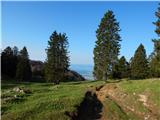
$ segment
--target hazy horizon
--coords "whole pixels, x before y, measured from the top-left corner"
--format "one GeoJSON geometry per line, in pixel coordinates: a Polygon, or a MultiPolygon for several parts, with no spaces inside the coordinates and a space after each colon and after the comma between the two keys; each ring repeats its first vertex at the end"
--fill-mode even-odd
{"type": "Polygon", "coordinates": [[[73,70],[77,72],[81,75],[87,80],[94,80],[93,73],[93,65],[83,64],[71,64],[69,68],[69,69],[73,70]]]}

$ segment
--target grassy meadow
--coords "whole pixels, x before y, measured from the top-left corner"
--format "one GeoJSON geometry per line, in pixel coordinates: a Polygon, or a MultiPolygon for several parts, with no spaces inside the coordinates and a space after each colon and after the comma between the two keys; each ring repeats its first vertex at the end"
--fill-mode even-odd
{"type": "MultiPolygon", "coordinates": [[[[135,105],[135,110],[144,112],[148,110],[143,106],[141,102],[137,101],[139,95],[143,94],[147,94],[149,99],[150,103],[154,104],[155,109],[160,108],[160,80],[154,79],[156,80],[150,79],[146,80],[123,80],[119,82],[115,81],[110,81],[106,82],[102,81],[93,81],[75,82],[61,83],[58,85],[54,85],[51,83],[32,83],[28,82],[22,83],[10,82],[2,80],[1,87],[1,110],[2,120],[67,120],[72,119],[64,113],[67,111],[70,112],[77,110],[75,106],[80,105],[84,98],[85,92],[91,89],[94,89],[99,86],[106,85],[114,85],[118,86],[118,87],[121,92],[120,94],[124,93],[128,95],[127,97],[120,101],[115,100],[118,98],[113,99],[106,99],[103,104],[102,113],[102,119],[108,119],[110,120],[114,118],[118,120],[119,119],[141,119],[141,117],[137,116],[130,111],[126,112],[123,108],[123,102],[135,105]],[[16,87],[22,88],[29,92],[24,93],[14,91],[14,88],[18,88],[16,87]],[[105,113],[105,109],[107,109],[105,113]]],[[[156,117],[158,117],[160,112],[155,112],[157,113],[156,117]]],[[[118,93],[117,96],[118,97],[118,93]]]]}
{"type": "Polygon", "coordinates": [[[78,82],[62,83],[59,85],[54,85],[50,83],[16,83],[2,82],[2,91],[1,95],[2,99],[2,119],[5,120],[15,119],[22,120],[66,120],[69,118],[63,113],[66,111],[72,111],[76,108],[74,106],[78,104],[82,101],[84,94],[88,89],[89,87],[99,85],[104,83],[103,81],[99,81],[95,82],[85,81],[87,82],[78,82]],[[14,87],[18,87],[16,86],[26,88],[31,90],[31,93],[28,94],[18,93],[12,91],[14,87]],[[12,97],[15,95],[19,96],[19,99],[11,99],[7,100],[6,98],[12,97]]]}

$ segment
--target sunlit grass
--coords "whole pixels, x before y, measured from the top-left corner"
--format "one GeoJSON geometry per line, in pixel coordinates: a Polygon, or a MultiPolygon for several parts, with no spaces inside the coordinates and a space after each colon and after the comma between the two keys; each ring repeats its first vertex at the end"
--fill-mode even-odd
{"type": "Polygon", "coordinates": [[[7,95],[11,97],[15,95],[15,94],[20,95],[19,93],[11,92],[6,92],[8,91],[12,91],[14,87],[18,86],[19,87],[24,87],[29,89],[33,92],[29,95],[25,95],[22,97],[23,101],[15,102],[15,100],[12,100],[5,103],[2,102],[2,119],[5,120],[13,119],[26,120],[32,119],[33,120],[43,120],[45,119],[50,120],[48,119],[57,120],[66,120],[69,118],[64,114],[66,110],[67,111],[72,111],[75,109],[75,105],[79,104],[82,100],[84,96],[85,91],[86,91],[92,86],[94,86],[99,85],[105,83],[102,81],[95,81],[97,82],[90,81],[87,81],[83,82],[78,82],[62,83],[59,85],[54,85],[51,83],[31,83],[33,84],[27,83],[22,84],[12,83],[2,83],[2,95],[7,95]]]}

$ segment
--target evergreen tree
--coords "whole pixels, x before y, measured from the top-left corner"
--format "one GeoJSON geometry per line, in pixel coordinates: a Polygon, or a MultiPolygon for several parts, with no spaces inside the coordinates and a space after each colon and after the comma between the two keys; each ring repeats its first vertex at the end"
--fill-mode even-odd
{"type": "Polygon", "coordinates": [[[12,67],[13,52],[11,47],[7,46],[9,47],[6,47],[6,49],[4,49],[1,55],[2,60],[1,58],[2,71],[2,75],[6,75],[10,77],[13,77],[12,72],[13,72],[12,67]]]}
{"type": "Polygon", "coordinates": [[[68,70],[69,64],[68,47],[68,40],[66,36],[66,34],[62,34],[60,33],[58,34],[55,30],[55,33],[54,31],[50,37],[50,40],[48,42],[48,48],[46,49],[47,51],[47,59],[45,65],[45,77],[47,81],[50,81],[56,83],[54,84],[59,84],[60,81],[63,80],[65,72],[68,70]]]}
{"type": "Polygon", "coordinates": [[[116,79],[114,78],[121,78],[119,79],[124,78],[128,78],[129,76],[129,64],[126,60],[124,56],[122,56],[118,61],[118,63],[113,66],[112,77],[112,78],[116,79]]]}
{"type": "Polygon", "coordinates": [[[112,79],[121,79],[121,73],[119,63],[118,61],[117,63],[113,65],[112,70],[110,77],[112,79]]]}
{"type": "Polygon", "coordinates": [[[14,56],[18,56],[19,53],[18,48],[19,47],[14,46],[13,49],[13,54],[14,56]]]}
{"type": "Polygon", "coordinates": [[[130,75],[130,70],[129,63],[127,62],[125,57],[123,56],[122,56],[119,61],[119,68],[121,75],[120,73],[120,78],[128,78],[130,75]]]}
{"type": "Polygon", "coordinates": [[[131,78],[136,79],[143,79],[148,77],[148,62],[146,56],[146,52],[144,47],[141,43],[140,45],[135,52],[134,56],[131,62],[131,78]]]}
{"type": "Polygon", "coordinates": [[[12,60],[13,64],[12,69],[13,67],[12,71],[13,69],[13,73],[14,77],[16,77],[16,73],[18,62],[18,56],[19,52],[17,47],[15,45],[12,50],[13,50],[13,59],[12,60]]]}
{"type": "Polygon", "coordinates": [[[94,50],[94,72],[93,72],[95,79],[102,80],[100,79],[106,80],[111,74],[113,66],[117,63],[120,47],[120,46],[119,42],[121,41],[120,39],[119,30],[120,32],[119,23],[116,21],[115,16],[112,11],[107,11],[104,16],[101,20],[101,22],[98,29],[97,28],[96,35],[97,39],[96,44],[94,50]]]}
{"type": "Polygon", "coordinates": [[[160,2],[159,5],[158,9],[155,13],[156,17],[158,18],[156,22],[153,23],[154,25],[155,23],[156,27],[155,31],[160,38],[160,2]]]}
{"type": "Polygon", "coordinates": [[[16,78],[21,81],[26,81],[30,80],[32,75],[31,68],[30,64],[29,57],[27,50],[26,46],[25,48],[24,46],[23,48],[19,53],[18,60],[19,58],[18,66],[17,64],[16,78]]]}
{"type": "Polygon", "coordinates": [[[18,54],[18,48],[16,47],[15,46],[12,50],[12,48],[8,46],[6,49],[5,48],[1,54],[1,64],[2,76],[5,75],[9,77],[14,78],[16,74],[16,73],[15,70],[16,72],[16,67],[18,62],[17,58],[17,54],[14,53],[17,52],[18,54]]]}
{"type": "Polygon", "coordinates": [[[156,24],[156,28],[155,32],[157,33],[158,37],[158,39],[156,39],[152,40],[154,44],[154,50],[150,57],[151,61],[150,59],[150,68],[151,72],[150,70],[151,74],[151,77],[160,77],[160,37],[159,39],[160,35],[160,7],[159,7],[157,12],[155,14],[158,19],[155,23],[154,21],[155,26],[156,24]]]}

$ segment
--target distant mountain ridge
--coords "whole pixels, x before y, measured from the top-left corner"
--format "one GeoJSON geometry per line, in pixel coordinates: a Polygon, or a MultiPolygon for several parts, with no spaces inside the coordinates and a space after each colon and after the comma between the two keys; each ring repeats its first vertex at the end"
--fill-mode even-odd
{"type": "MultiPolygon", "coordinates": [[[[33,60],[30,60],[30,62],[32,73],[34,73],[34,76],[36,72],[36,76],[37,74],[40,78],[43,73],[44,63],[45,62],[33,60]]],[[[85,79],[86,78],[82,76],[84,75],[81,75],[78,71],[70,69],[65,73],[65,76],[66,80],[71,81],[84,81],[85,79]]]]}

